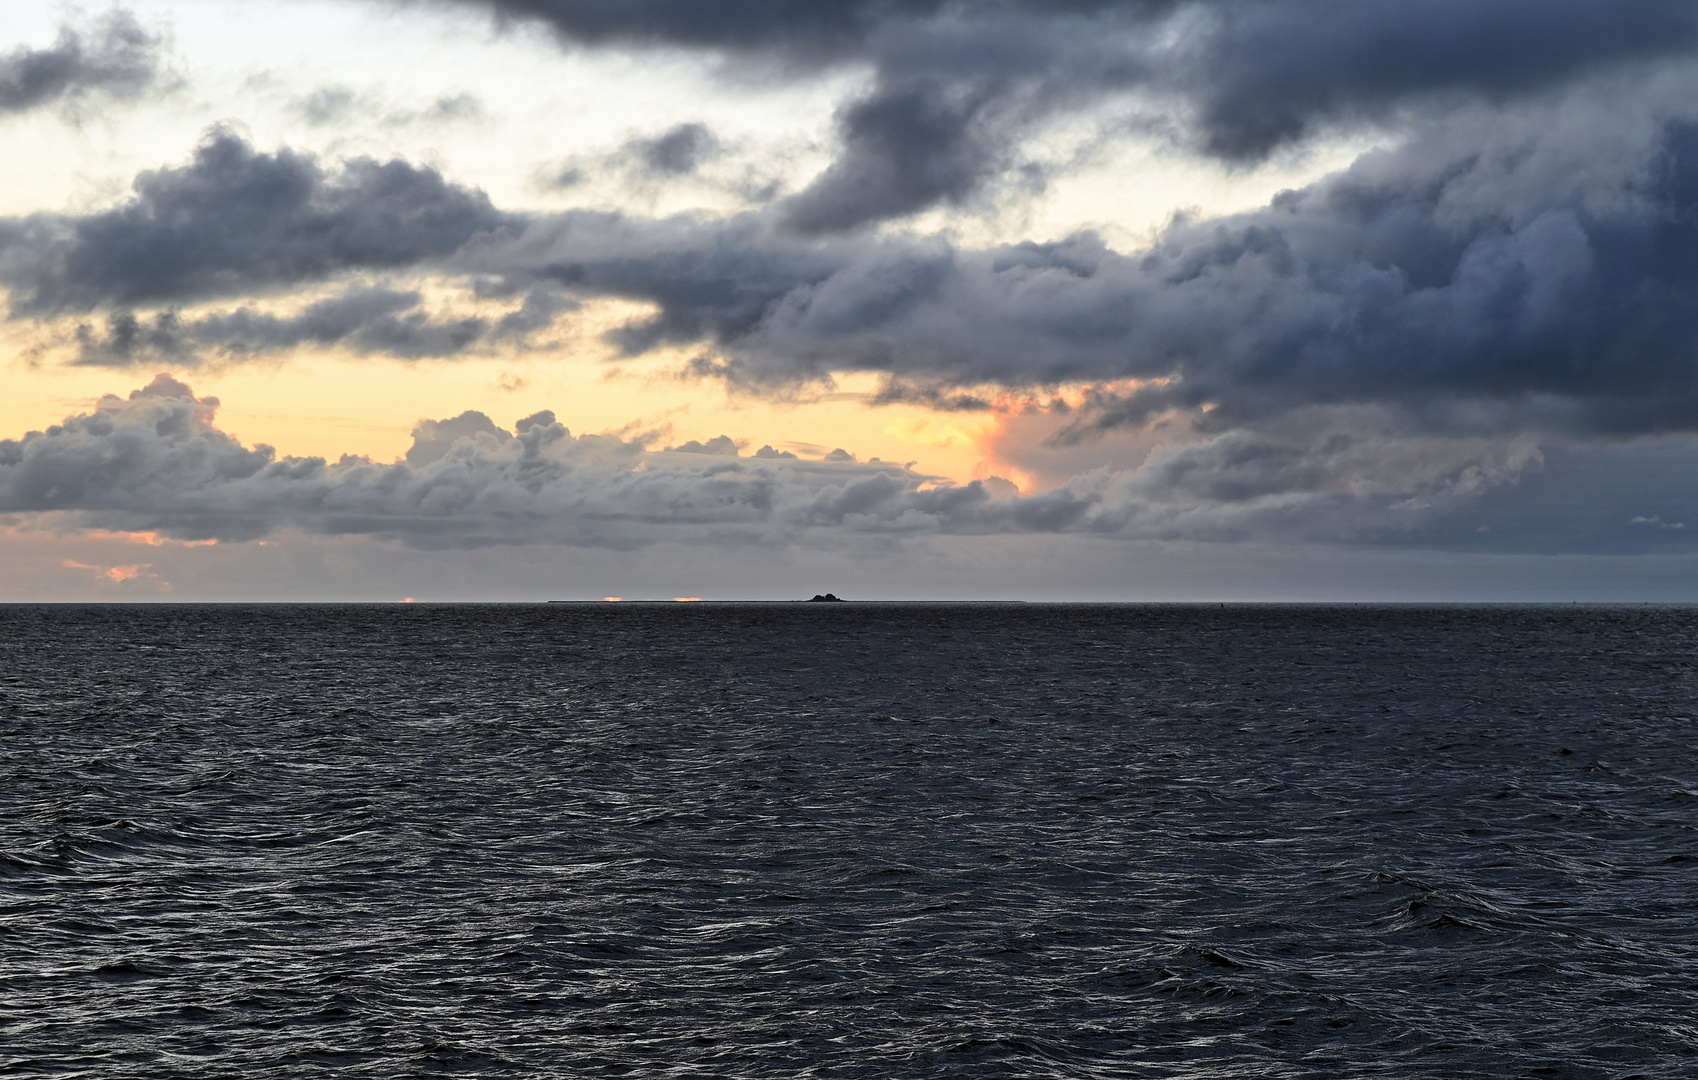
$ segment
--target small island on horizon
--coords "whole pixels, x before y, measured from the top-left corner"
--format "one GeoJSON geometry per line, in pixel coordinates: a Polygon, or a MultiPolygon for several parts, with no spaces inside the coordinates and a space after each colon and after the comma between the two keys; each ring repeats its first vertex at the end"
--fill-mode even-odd
{"type": "Polygon", "coordinates": [[[834,602],[838,603],[847,602],[832,593],[827,593],[823,594],[816,594],[807,601],[811,603],[822,602],[830,603],[834,602]]]}

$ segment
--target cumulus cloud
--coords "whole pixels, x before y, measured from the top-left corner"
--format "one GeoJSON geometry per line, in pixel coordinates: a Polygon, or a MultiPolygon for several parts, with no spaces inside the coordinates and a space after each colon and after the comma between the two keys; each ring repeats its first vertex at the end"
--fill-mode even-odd
{"type": "Polygon", "coordinates": [[[115,97],[134,95],[148,88],[159,78],[164,59],[165,46],[160,36],[145,29],[130,13],[117,9],[84,28],[64,26],[53,45],[39,49],[20,47],[0,55],[0,116],[73,101],[97,93],[115,97]]]}
{"type": "MultiPolygon", "coordinates": [[[[86,527],[157,534],[184,540],[250,540],[284,527],[324,535],[365,534],[437,549],[536,542],[630,550],[670,540],[741,545],[833,545],[875,538],[1062,532],[1142,539],[1232,541],[1247,539],[1450,546],[1550,544],[1550,520],[1571,507],[1573,489],[1537,488],[1547,457],[1529,441],[1441,438],[1388,430],[1384,416],[1302,417],[1263,432],[1239,431],[1159,447],[1135,470],[1086,472],[1047,492],[1023,495],[1001,479],[958,485],[837,450],[816,462],[766,448],[746,458],[727,437],[655,451],[615,436],[574,435],[549,411],[538,412],[505,429],[479,411],[419,423],[408,455],[398,463],[279,456],[269,446],[247,446],[215,426],[217,399],[196,397],[182,381],[162,374],[146,387],[47,429],[0,442],[0,515],[53,515],[86,527]],[[1511,498],[1482,499],[1492,489],[1511,498]]],[[[1678,544],[1677,530],[1641,528],[1613,510],[1570,541],[1583,547],[1678,544]]],[[[1698,492],[1642,483],[1619,488],[1615,501],[1675,521],[1692,511],[1698,492]]],[[[1568,450],[1557,455],[1560,480],[1598,486],[1618,459],[1568,450]]],[[[1691,466],[1691,450],[1650,448],[1629,453],[1649,478],[1691,466]]]]}
{"type": "Polygon", "coordinates": [[[739,449],[735,441],[728,436],[720,435],[706,441],[690,440],[678,446],[667,448],[671,452],[738,457],[739,449]]]}
{"type": "MultiPolygon", "coordinates": [[[[932,479],[894,466],[741,458],[717,446],[707,451],[655,452],[612,436],[574,436],[547,411],[528,417],[509,433],[478,412],[421,424],[406,460],[388,466],[364,460],[281,457],[268,446],[247,446],[215,427],[216,399],[196,398],[188,387],[164,374],[129,398],[105,397],[94,411],[18,439],[0,440],[0,514],[60,513],[90,527],[159,534],[181,539],[248,540],[285,526],[321,534],[364,534],[401,539],[425,547],[465,547],[511,543],[551,543],[631,549],[669,538],[732,543],[787,543],[831,532],[848,537],[996,530],[1016,521],[992,505],[981,485],[932,486],[932,479]]],[[[1025,511],[1035,521],[1080,521],[1090,507],[1058,495],[1054,508],[1025,511]]]]}
{"type": "Polygon", "coordinates": [[[409,267],[451,254],[478,237],[494,233],[511,223],[482,192],[449,183],[436,170],[398,160],[353,159],[331,170],[310,156],[286,150],[266,155],[228,131],[218,131],[198,146],[189,165],[144,172],[134,182],[135,197],[117,208],[84,216],[40,215],[0,223],[0,282],[8,286],[13,315],[42,315],[103,307],[176,302],[269,290],[353,271],[409,267]]]}
{"type": "Polygon", "coordinates": [[[1698,540],[1679,525],[1698,511],[1698,455],[1685,443],[1540,447],[1532,440],[1436,436],[1409,430],[1377,409],[1318,407],[1275,424],[1157,445],[1135,469],[1091,469],[1048,491],[1024,495],[1000,477],[958,485],[838,450],[815,462],[766,447],[745,458],[728,437],[656,451],[614,435],[574,435],[546,409],[504,428],[479,411],[419,423],[406,458],[391,465],[345,455],[339,462],[279,455],[267,445],[248,446],[216,427],[217,401],[164,374],[126,397],[107,396],[93,411],[0,445],[0,517],[191,540],[246,541],[286,529],[321,535],[365,535],[439,549],[542,543],[632,551],[659,542],[818,547],[951,536],[1063,533],[1132,540],[1313,543],[1510,552],[1625,553],[1681,549],[1698,540]]]}

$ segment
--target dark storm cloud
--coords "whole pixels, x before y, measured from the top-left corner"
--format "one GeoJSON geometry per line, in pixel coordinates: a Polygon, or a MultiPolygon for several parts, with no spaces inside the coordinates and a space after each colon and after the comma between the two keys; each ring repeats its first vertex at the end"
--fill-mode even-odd
{"type": "Polygon", "coordinates": [[[0,116],[77,99],[94,91],[114,96],[137,94],[155,82],[159,75],[165,47],[159,36],[148,31],[128,13],[117,9],[85,29],[63,27],[53,45],[42,49],[19,48],[0,54],[0,116]]]}
{"type": "Polygon", "coordinates": [[[708,340],[729,343],[751,335],[779,301],[797,289],[826,280],[845,267],[851,252],[837,245],[808,244],[775,234],[768,219],[752,213],[712,222],[686,217],[655,221],[597,212],[573,212],[534,222],[532,231],[510,250],[489,250],[474,265],[496,272],[530,275],[586,295],[612,295],[654,302],[660,309],[655,316],[617,330],[614,341],[633,355],[662,344],[708,340]]]}
{"type": "Polygon", "coordinates": [[[267,289],[325,278],[344,271],[403,268],[452,253],[476,237],[500,230],[513,219],[496,211],[482,192],[454,185],[432,169],[394,160],[354,159],[331,171],[311,157],[285,150],[272,154],[260,153],[234,134],[219,132],[205,140],[188,165],[142,173],[135,182],[135,198],[113,210],[82,217],[43,215],[0,222],[0,281],[9,287],[13,315],[40,315],[101,307],[170,303],[267,289]]]}
{"type": "Polygon", "coordinates": [[[1072,436],[1208,405],[1215,430],[1315,404],[1379,404],[1404,409],[1432,430],[1628,434],[1698,428],[1698,121],[1683,118],[1688,86],[1675,80],[1654,99],[1634,83],[1519,110],[1482,110],[1424,128],[1398,149],[1368,154],[1349,169],[1250,212],[1208,221],[1178,219],[1144,252],[1117,253],[1092,234],[977,250],[909,234],[806,238],[783,226],[786,210],[652,220],[583,211],[525,217],[497,212],[482,195],[403,162],[356,161],[335,172],[288,150],[265,155],[225,134],[208,141],[188,167],[143,174],[131,204],[88,216],[0,221],[0,270],[20,317],[105,305],[118,311],[104,338],[84,342],[120,362],[138,355],[168,359],[171,334],[240,351],[336,341],[402,356],[442,355],[544,326],[577,295],[650,301],[656,311],[613,334],[627,353],[683,343],[709,346],[698,370],[769,389],[852,369],[890,374],[892,396],[924,387],[935,403],[971,407],[974,387],[1147,380],[1134,394],[1100,392],[1077,419],[1072,436]],[[242,310],[184,326],[136,304],[321,281],[371,268],[422,269],[469,278],[484,292],[530,297],[500,321],[436,320],[404,304],[413,294],[360,286],[286,318],[242,310]]]}
{"type": "Polygon", "coordinates": [[[1210,5],[1217,16],[1165,77],[1196,103],[1207,149],[1229,159],[1256,158],[1307,133],[1318,122],[1378,117],[1394,106],[1439,94],[1466,94],[1498,99],[1543,88],[1626,62],[1688,54],[1698,43],[1698,9],[1677,0],[1648,0],[1627,4],[1601,0],[1425,0],[1420,3],[1281,0],[1210,5]]]}
{"type": "Polygon", "coordinates": [[[1230,161],[1256,160],[1329,124],[1382,120],[1400,110],[1468,99],[1503,100],[1542,91],[1639,61],[1689,55],[1698,43],[1698,10],[1683,0],[1567,0],[1193,0],[1085,0],[1063,3],[1017,0],[817,3],[756,0],[707,6],[666,0],[618,4],[584,0],[464,0],[508,17],[541,20],[567,39],[590,44],[663,45],[763,56],[798,66],[831,60],[872,65],[877,77],[873,91],[840,112],[841,156],[790,205],[790,223],[804,232],[846,230],[969,198],[1018,163],[1017,144],[1043,118],[1124,91],[1145,90],[1178,111],[1170,129],[1185,132],[1181,140],[1230,161]]]}
{"type": "Polygon", "coordinates": [[[535,272],[572,289],[652,301],[660,310],[616,336],[628,351],[695,340],[717,345],[723,359],[701,366],[752,385],[777,384],[852,369],[884,372],[943,396],[950,387],[1039,386],[1065,381],[1152,380],[1131,396],[1099,395],[1075,430],[1137,422],[1168,409],[1214,408],[1210,423],[1228,425],[1314,404],[1379,403],[1406,408],[1434,429],[1620,433],[1698,429],[1698,124],[1621,113],[1622,98],[1561,102],[1550,109],[1435,126],[1399,150],[1370,154],[1347,171],[1279,198],[1261,210],[1209,221],[1177,220],[1147,251],[1120,254],[1092,235],[976,250],[914,235],[801,241],[758,213],[716,222],[577,216],[535,224],[535,272]]]}

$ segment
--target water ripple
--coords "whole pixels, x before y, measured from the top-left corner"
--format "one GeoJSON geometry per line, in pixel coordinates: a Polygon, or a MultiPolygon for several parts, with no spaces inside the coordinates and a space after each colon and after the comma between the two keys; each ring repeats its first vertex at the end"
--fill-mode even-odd
{"type": "Polygon", "coordinates": [[[1249,608],[894,605],[0,608],[0,1073],[68,1077],[648,1075],[666,1077],[1689,1077],[1698,1069],[1698,683],[1698,611],[1674,608],[1249,608]]]}

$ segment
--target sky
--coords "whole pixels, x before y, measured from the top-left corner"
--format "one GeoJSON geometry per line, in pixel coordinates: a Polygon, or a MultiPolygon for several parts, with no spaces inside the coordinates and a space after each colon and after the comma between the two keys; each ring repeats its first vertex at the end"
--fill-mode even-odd
{"type": "Polygon", "coordinates": [[[828,591],[857,599],[1698,601],[1698,6],[1658,0],[131,0],[115,5],[0,1],[0,601],[785,599],[828,591]]]}

